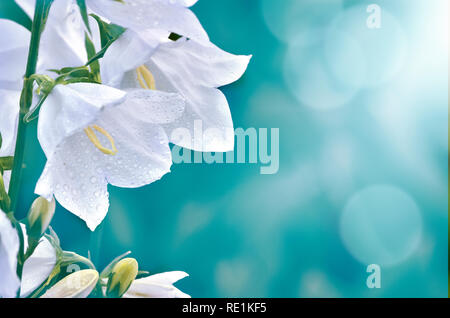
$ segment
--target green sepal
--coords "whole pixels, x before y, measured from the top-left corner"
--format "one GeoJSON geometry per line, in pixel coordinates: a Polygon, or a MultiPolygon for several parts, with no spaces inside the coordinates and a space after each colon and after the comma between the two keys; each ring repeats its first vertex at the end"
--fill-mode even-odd
{"type": "Polygon", "coordinates": [[[11,201],[9,196],[5,188],[3,177],[3,176],[0,172],[0,209],[5,212],[9,212],[11,201]]]}
{"type": "Polygon", "coordinates": [[[0,157],[0,171],[2,172],[6,170],[12,170],[13,165],[14,161],[14,157],[10,156],[6,157],[0,157]]]}
{"type": "Polygon", "coordinates": [[[104,22],[101,18],[94,14],[90,14],[97,22],[99,28],[101,41],[102,49],[95,54],[94,56],[90,57],[85,66],[88,66],[104,56],[104,55],[111,44],[116,40],[124,33],[126,29],[118,25],[104,22]]]}
{"type": "MultiPolygon", "coordinates": [[[[88,60],[95,56],[96,52],[95,47],[91,39],[89,38],[88,34],[85,34],[85,43],[86,51],[88,56],[88,60]]],[[[98,60],[96,60],[89,65],[92,75],[95,79],[96,81],[100,83],[101,82],[100,69],[100,64],[98,60]]]]}
{"type": "Polygon", "coordinates": [[[169,36],[169,39],[173,41],[176,41],[182,37],[182,36],[172,32],[169,36]]]}

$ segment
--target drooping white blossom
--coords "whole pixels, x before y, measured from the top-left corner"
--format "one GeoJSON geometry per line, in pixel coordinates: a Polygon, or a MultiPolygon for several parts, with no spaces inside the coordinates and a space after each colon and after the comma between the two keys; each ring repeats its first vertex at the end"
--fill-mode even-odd
{"type": "Polygon", "coordinates": [[[177,94],[143,90],[123,91],[99,84],[78,83],[67,85],[57,85],[41,107],[38,126],[38,138],[47,157],[47,163],[36,187],[36,193],[49,199],[54,195],[58,202],[85,221],[90,229],[94,230],[106,215],[109,206],[107,184],[122,187],[139,187],[158,180],[169,171],[172,162],[168,139],[161,124],[172,121],[182,114],[184,107],[184,100],[177,94]]]}
{"type": "Polygon", "coordinates": [[[127,292],[123,296],[123,298],[190,298],[190,296],[176,288],[173,284],[182,279],[190,275],[186,273],[181,271],[173,271],[169,272],[161,273],[138,279],[133,282],[127,292]]]}
{"type": "MultiPolygon", "coordinates": [[[[142,38],[142,34],[127,30],[120,38],[113,43],[101,63],[102,77],[105,83],[123,89],[147,88],[167,92],[177,92],[186,99],[186,108],[184,113],[175,121],[164,126],[171,142],[180,146],[198,151],[231,151],[234,146],[234,136],[233,123],[227,99],[218,87],[229,84],[239,79],[245,71],[251,56],[238,56],[225,52],[210,42],[201,42],[191,39],[181,38],[176,41],[167,40],[161,41],[156,47],[142,38]],[[201,122],[203,131],[209,131],[209,134],[199,135],[195,132],[195,122],[201,122]],[[134,53],[124,54],[131,45],[134,53]],[[122,61],[119,66],[114,62],[118,60],[122,61]],[[182,129],[188,132],[183,135],[182,129]]],[[[163,36],[158,34],[159,39],[163,36]]]]}

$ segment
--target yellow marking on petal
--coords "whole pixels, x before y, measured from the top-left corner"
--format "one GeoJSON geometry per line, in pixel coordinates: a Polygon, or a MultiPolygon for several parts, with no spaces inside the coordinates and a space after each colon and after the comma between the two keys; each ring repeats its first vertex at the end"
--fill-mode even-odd
{"type": "Polygon", "coordinates": [[[86,134],[95,147],[101,151],[103,153],[107,155],[115,155],[118,151],[115,145],[115,143],[113,137],[104,129],[96,125],[93,125],[93,126],[85,128],[84,130],[86,134]],[[111,149],[102,146],[98,138],[93,130],[94,129],[106,137],[109,141],[111,145],[111,149]]]}
{"type": "Polygon", "coordinates": [[[155,80],[153,75],[150,71],[145,65],[140,65],[136,70],[137,76],[138,82],[139,80],[140,86],[144,89],[156,90],[155,80]]]}

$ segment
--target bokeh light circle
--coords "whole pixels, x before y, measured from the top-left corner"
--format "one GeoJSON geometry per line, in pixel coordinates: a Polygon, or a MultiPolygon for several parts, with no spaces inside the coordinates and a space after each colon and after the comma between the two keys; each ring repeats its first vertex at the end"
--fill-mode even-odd
{"type": "Polygon", "coordinates": [[[323,41],[315,37],[319,32],[314,32],[314,40],[303,36],[290,45],[285,55],[283,69],[283,74],[286,85],[299,102],[314,109],[323,110],[328,110],[336,108],[349,102],[360,89],[354,85],[350,85],[337,80],[332,74],[323,56],[323,41]]]}
{"type": "Polygon", "coordinates": [[[371,264],[376,264],[388,266],[400,263],[408,258],[418,248],[422,234],[422,220],[419,208],[413,199],[401,189],[388,185],[376,185],[363,189],[352,196],[345,207],[340,222],[340,232],[342,240],[347,249],[357,260],[366,265],[371,264]]]}
{"type": "Polygon", "coordinates": [[[269,0],[261,0],[261,7],[262,15],[267,26],[273,35],[283,42],[288,43],[301,32],[314,27],[326,25],[342,8],[342,0],[283,0],[279,1],[269,0]]]}
{"type": "Polygon", "coordinates": [[[325,36],[325,58],[334,76],[343,83],[360,86],[372,87],[384,84],[395,77],[403,67],[407,56],[407,43],[406,36],[402,27],[396,18],[384,8],[380,8],[380,28],[370,28],[366,22],[370,14],[366,11],[368,7],[361,5],[342,11],[330,24],[325,36]]]}

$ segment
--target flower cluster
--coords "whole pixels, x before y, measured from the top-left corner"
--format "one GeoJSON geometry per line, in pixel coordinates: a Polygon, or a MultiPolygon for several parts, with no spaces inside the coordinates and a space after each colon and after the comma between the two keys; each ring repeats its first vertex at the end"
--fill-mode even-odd
{"type": "Polygon", "coordinates": [[[55,200],[65,208],[82,219],[92,231],[101,223],[109,209],[107,185],[131,188],[140,187],[158,180],[169,172],[172,162],[169,143],[197,151],[223,152],[232,150],[234,145],[233,124],[227,100],[218,88],[238,80],[246,70],[251,56],[238,56],[225,52],[210,42],[207,34],[190,8],[198,0],[15,0],[33,22],[31,32],[13,21],[0,19],[0,116],[0,297],[88,297],[187,297],[172,284],[188,275],[183,272],[170,272],[151,276],[139,270],[137,261],[121,255],[99,274],[89,259],[61,249],[59,240],[49,225],[55,209],[55,200]],[[34,191],[39,197],[34,202],[25,221],[16,220],[17,193],[20,187],[20,170],[22,165],[24,129],[29,122],[38,119],[38,141],[48,159],[34,191]],[[193,123],[199,119],[204,128],[214,132],[211,136],[197,141],[193,123]],[[67,275],[67,268],[75,263],[88,268],[67,275]]]}

